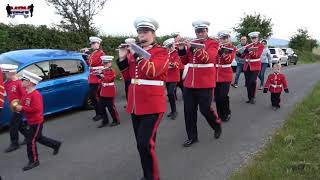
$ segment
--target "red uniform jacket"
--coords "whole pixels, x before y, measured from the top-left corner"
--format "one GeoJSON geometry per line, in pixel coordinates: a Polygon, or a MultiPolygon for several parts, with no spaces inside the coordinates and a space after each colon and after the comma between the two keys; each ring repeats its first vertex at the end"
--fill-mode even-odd
{"type": "Polygon", "coordinates": [[[17,80],[13,81],[11,80],[7,80],[4,85],[8,100],[9,104],[13,101],[11,100],[17,99],[21,100],[22,96],[26,93],[25,89],[22,87],[22,83],[21,80],[17,80]]]}
{"type": "Polygon", "coordinates": [[[103,73],[104,77],[101,79],[100,80],[101,85],[100,96],[103,97],[115,97],[116,93],[116,89],[114,81],[116,76],[116,73],[114,69],[105,69],[103,73]]]}
{"type": "Polygon", "coordinates": [[[92,74],[91,73],[96,70],[95,68],[99,67],[103,68],[103,64],[102,61],[100,57],[105,55],[105,53],[101,50],[95,50],[90,54],[88,58],[87,63],[90,69],[90,73],[88,78],[89,84],[97,84],[99,83],[99,79],[96,75],[92,74]]]}
{"type": "MultiPolygon", "coordinates": [[[[127,81],[130,80],[131,80],[130,74],[129,71],[122,71],[121,73],[123,80],[127,81]]],[[[127,58],[127,60],[129,64],[129,60],[127,58]]],[[[119,63],[118,61],[117,63],[119,63]]]]}
{"type": "Polygon", "coordinates": [[[218,55],[216,67],[217,69],[217,82],[231,82],[233,79],[233,71],[231,65],[231,64],[235,57],[236,51],[236,47],[234,46],[230,43],[230,44],[223,45],[228,48],[232,48],[234,50],[231,52],[221,54],[223,55],[218,55]]]}
{"type": "Polygon", "coordinates": [[[22,110],[23,111],[29,125],[31,125],[38,124],[43,122],[43,104],[42,95],[36,90],[32,91],[34,92],[24,94],[21,100],[22,110]]]}
{"type": "Polygon", "coordinates": [[[0,108],[3,108],[4,100],[4,89],[3,78],[3,74],[0,68],[0,108]]]}
{"type": "Polygon", "coordinates": [[[216,63],[217,54],[219,45],[215,40],[208,38],[208,39],[200,41],[193,41],[196,43],[201,43],[205,44],[205,48],[203,49],[197,49],[195,52],[191,52],[190,49],[183,50],[179,50],[179,55],[181,60],[183,64],[191,64],[189,65],[195,64],[194,66],[201,65],[198,67],[189,67],[188,70],[187,74],[184,81],[184,87],[191,88],[214,88],[216,84],[216,69],[214,64],[216,63]],[[212,66],[210,67],[203,67],[203,65],[208,66],[212,66]]]}
{"type": "Polygon", "coordinates": [[[169,54],[169,67],[168,71],[167,78],[166,82],[179,82],[180,80],[180,69],[181,63],[180,59],[176,50],[170,53],[169,54]]]}
{"type": "Polygon", "coordinates": [[[281,93],[283,89],[288,89],[288,84],[286,80],[285,75],[280,73],[277,74],[275,73],[269,75],[265,85],[264,88],[268,88],[271,93],[281,93]]]}
{"type": "Polygon", "coordinates": [[[241,57],[241,58],[245,59],[245,61],[243,69],[245,71],[247,70],[248,66],[250,67],[250,71],[260,71],[261,69],[261,62],[260,58],[264,48],[264,45],[262,43],[258,42],[259,43],[252,44],[246,47],[246,49],[254,48],[258,48],[257,49],[256,51],[252,51],[247,53],[243,53],[241,57]]]}
{"type": "Polygon", "coordinates": [[[118,63],[119,68],[123,74],[128,74],[128,70],[130,77],[131,81],[135,81],[135,79],[151,80],[158,81],[162,81],[163,85],[159,86],[153,85],[144,85],[136,83],[131,83],[129,87],[128,95],[128,99],[126,111],[129,113],[132,113],[138,115],[162,113],[166,111],[166,100],[164,82],[167,78],[168,66],[168,55],[167,50],[158,45],[154,45],[151,49],[147,50],[151,55],[150,61],[143,59],[137,63],[135,58],[133,54],[129,54],[127,58],[129,60],[124,60],[118,63]]]}

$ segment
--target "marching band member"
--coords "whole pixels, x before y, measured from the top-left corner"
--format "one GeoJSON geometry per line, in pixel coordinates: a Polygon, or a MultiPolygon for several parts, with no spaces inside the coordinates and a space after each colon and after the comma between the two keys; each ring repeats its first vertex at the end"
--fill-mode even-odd
{"type": "Polygon", "coordinates": [[[0,114],[3,108],[4,100],[4,95],[5,89],[4,91],[3,77],[3,73],[1,69],[1,66],[0,69],[0,114]]]}
{"type": "Polygon", "coordinates": [[[115,105],[114,100],[116,93],[115,81],[116,73],[114,69],[112,67],[112,62],[113,56],[101,56],[101,60],[102,60],[104,66],[104,70],[102,70],[101,74],[96,75],[100,78],[101,87],[100,90],[100,94],[98,104],[102,118],[102,124],[97,127],[100,128],[104,127],[109,124],[109,121],[107,113],[105,108],[107,107],[109,112],[113,119],[113,121],[110,125],[110,127],[119,125],[120,124],[120,120],[118,112],[115,105]]]}
{"type": "Polygon", "coordinates": [[[252,32],[247,35],[251,38],[252,43],[244,47],[244,50],[242,54],[238,50],[237,56],[238,56],[245,59],[244,67],[243,68],[245,76],[245,82],[247,90],[248,99],[247,103],[255,104],[255,97],[257,85],[256,83],[259,72],[261,69],[261,62],[260,57],[262,53],[264,48],[263,44],[259,42],[259,32],[252,32]]]}
{"type": "Polygon", "coordinates": [[[156,35],[155,32],[158,28],[158,23],[153,19],[146,17],[141,17],[136,19],[134,24],[138,34],[139,43],[142,49],[131,43],[130,46],[129,51],[125,48],[119,48],[119,59],[118,66],[122,73],[130,76],[131,82],[129,89],[128,101],[126,111],[131,114],[132,121],[138,149],[140,155],[144,177],[141,179],[146,180],[160,180],[157,160],[155,150],[156,133],[161,120],[166,109],[166,102],[164,82],[167,78],[168,66],[168,54],[166,50],[157,44],[155,42],[156,35]],[[143,52],[145,54],[147,53],[151,57],[142,56],[143,52]]]}
{"type": "Polygon", "coordinates": [[[42,80],[42,78],[31,72],[24,70],[23,72],[22,87],[26,88],[26,92],[23,96],[21,100],[21,105],[16,105],[16,111],[23,112],[29,126],[27,134],[27,151],[29,162],[23,169],[23,171],[27,171],[40,165],[38,155],[36,142],[39,142],[40,144],[44,145],[53,149],[53,155],[57,155],[61,146],[61,142],[52,139],[44,136],[42,134],[43,123],[44,119],[43,114],[43,101],[42,96],[35,88],[36,84],[42,80]]]}
{"type": "Polygon", "coordinates": [[[221,45],[220,46],[218,53],[217,63],[216,66],[217,70],[216,87],[214,91],[214,93],[216,104],[217,112],[219,116],[222,121],[228,121],[231,119],[231,115],[229,98],[228,93],[229,95],[230,85],[231,84],[233,77],[233,73],[231,65],[232,62],[235,57],[236,52],[236,48],[232,45],[230,37],[231,32],[227,31],[222,31],[218,33],[219,40],[221,45]]]}
{"type": "Polygon", "coordinates": [[[267,93],[268,89],[271,94],[271,103],[274,111],[280,108],[280,98],[282,90],[283,90],[287,93],[289,93],[288,85],[285,75],[281,73],[281,64],[275,64],[273,67],[273,73],[269,75],[266,83],[264,87],[264,93],[267,93]]]}
{"type": "MultiPolygon", "coordinates": [[[[125,89],[126,99],[128,102],[128,95],[129,87],[131,83],[131,78],[129,74],[129,71],[123,71],[121,74],[122,77],[121,77],[124,81],[125,89]]],[[[128,38],[124,41],[127,41],[128,40],[133,38],[128,38]]],[[[119,63],[119,59],[117,59],[117,63],[119,63]]],[[[126,108],[126,105],[123,107],[126,108]]]]}
{"type": "Polygon", "coordinates": [[[176,104],[175,89],[176,91],[177,84],[180,80],[180,70],[179,65],[180,67],[180,60],[177,51],[175,47],[175,42],[174,38],[170,38],[170,39],[165,40],[163,44],[165,48],[167,48],[169,59],[169,66],[166,83],[167,91],[168,94],[167,94],[169,101],[171,109],[171,111],[167,116],[172,118],[170,119],[174,120],[175,119],[177,115],[176,104]]]}
{"type": "MultiPolygon", "coordinates": [[[[177,84],[177,88],[178,87],[180,88],[182,93],[183,93],[183,81],[182,77],[184,69],[185,68],[183,62],[182,64],[181,60],[179,60],[180,62],[179,66],[180,72],[180,80],[177,84]]],[[[174,39],[176,45],[177,44],[182,40],[182,38],[179,32],[173,32],[175,33],[171,33],[171,35],[174,39]]],[[[176,90],[178,89],[175,89],[175,96],[177,100],[176,90]]],[[[175,48],[178,50],[178,47],[175,48]]]]}
{"type": "Polygon", "coordinates": [[[92,105],[94,106],[95,112],[96,115],[93,118],[94,121],[97,121],[101,119],[101,115],[99,113],[99,109],[97,105],[97,94],[99,83],[99,79],[94,73],[95,70],[103,69],[103,65],[101,60],[100,57],[105,55],[105,54],[101,48],[101,41],[103,40],[97,37],[90,37],[89,40],[91,45],[91,49],[94,51],[90,54],[90,53],[88,48],[83,48],[84,52],[83,56],[87,63],[90,69],[90,73],[88,77],[89,87],[89,94],[92,101],[92,105]]]}
{"type": "MultiPolygon", "coordinates": [[[[17,78],[16,73],[18,66],[10,64],[1,64],[0,66],[3,71],[4,72],[6,77],[6,81],[4,84],[5,90],[7,95],[8,101],[10,105],[15,101],[20,101],[23,95],[26,93],[24,88],[22,86],[22,81],[17,78]]],[[[23,125],[22,114],[17,112],[12,109],[11,108],[12,114],[9,126],[11,144],[10,145],[5,151],[6,152],[11,152],[19,148],[20,147],[19,142],[19,130],[21,133],[26,139],[26,130],[24,126],[23,125]]],[[[25,139],[21,144],[25,144],[26,143],[25,139]]]]}
{"type": "Polygon", "coordinates": [[[185,147],[189,147],[194,143],[198,142],[197,123],[197,111],[199,105],[201,114],[205,117],[210,126],[214,131],[214,137],[219,138],[222,132],[220,119],[214,111],[210,109],[212,98],[213,93],[213,89],[216,84],[216,69],[214,66],[217,56],[219,44],[215,41],[209,38],[208,37],[208,28],[210,23],[206,21],[196,21],[192,23],[192,24],[195,29],[196,36],[199,39],[192,42],[197,43],[201,43],[205,45],[205,48],[197,48],[191,47],[191,43],[187,42],[184,44],[180,44],[178,53],[183,64],[189,64],[189,68],[184,81],[184,111],[186,127],[188,138],[183,144],[185,147]]]}

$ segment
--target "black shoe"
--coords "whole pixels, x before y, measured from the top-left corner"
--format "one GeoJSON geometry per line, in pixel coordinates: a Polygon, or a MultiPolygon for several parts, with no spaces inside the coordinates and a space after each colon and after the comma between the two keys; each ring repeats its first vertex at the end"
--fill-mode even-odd
{"type": "Polygon", "coordinates": [[[222,131],[221,124],[216,130],[215,128],[214,135],[215,139],[218,139],[221,135],[222,131]]]}
{"type": "Polygon", "coordinates": [[[110,127],[117,126],[121,123],[117,122],[113,122],[109,125],[110,127]]]}
{"type": "Polygon", "coordinates": [[[145,180],[147,179],[143,177],[139,180],[145,180]]]}
{"type": "Polygon", "coordinates": [[[246,103],[250,103],[251,100],[247,100],[249,101],[246,101],[246,103]]]}
{"type": "Polygon", "coordinates": [[[255,104],[255,99],[253,98],[251,99],[250,100],[250,104],[255,104]]]}
{"type": "Polygon", "coordinates": [[[172,112],[171,119],[174,120],[175,120],[177,116],[177,112],[172,112]]]}
{"type": "Polygon", "coordinates": [[[238,88],[238,85],[237,84],[233,84],[232,85],[234,88],[238,88]]]}
{"type": "Polygon", "coordinates": [[[101,124],[97,126],[97,128],[101,128],[105,127],[110,123],[101,123],[101,124]]]}
{"type": "Polygon", "coordinates": [[[5,148],[5,153],[8,153],[16,150],[20,148],[20,146],[18,144],[14,145],[16,144],[11,144],[6,150],[5,148]]]}
{"type": "Polygon", "coordinates": [[[103,118],[99,115],[97,115],[93,117],[92,120],[94,121],[98,121],[103,118]]]}
{"type": "Polygon", "coordinates": [[[28,165],[24,167],[23,168],[23,169],[21,170],[26,171],[30,170],[40,165],[39,161],[35,161],[37,162],[32,162],[28,163],[28,165]]]}
{"type": "Polygon", "coordinates": [[[231,114],[227,114],[229,115],[226,115],[224,119],[222,119],[222,121],[227,122],[231,119],[231,114]]]}
{"type": "Polygon", "coordinates": [[[171,117],[172,116],[172,112],[170,112],[167,116],[167,117],[171,117]]]}
{"type": "Polygon", "coordinates": [[[55,148],[54,147],[53,155],[57,155],[58,154],[62,143],[60,142],[58,146],[55,148]]]}
{"type": "Polygon", "coordinates": [[[19,144],[22,146],[27,144],[27,140],[25,139],[19,144]]]}
{"type": "Polygon", "coordinates": [[[184,147],[189,147],[193,144],[198,142],[197,138],[196,140],[186,140],[183,144],[184,147]]]}

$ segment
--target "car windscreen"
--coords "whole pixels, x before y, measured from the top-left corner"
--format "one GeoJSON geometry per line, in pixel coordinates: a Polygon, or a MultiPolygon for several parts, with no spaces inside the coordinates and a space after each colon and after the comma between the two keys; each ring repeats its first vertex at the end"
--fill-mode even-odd
{"type": "Polygon", "coordinates": [[[285,54],[287,50],[288,49],[282,49],[285,54]]]}
{"type": "Polygon", "coordinates": [[[275,49],[269,49],[271,54],[276,54],[276,53],[275,49]]]}

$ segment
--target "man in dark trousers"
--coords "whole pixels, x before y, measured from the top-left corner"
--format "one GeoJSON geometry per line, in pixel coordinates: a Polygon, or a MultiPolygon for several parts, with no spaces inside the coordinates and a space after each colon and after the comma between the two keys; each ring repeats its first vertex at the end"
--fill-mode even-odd
{"type": "Polygon", "coordinates": [[[216,70],[215,66],[218,52],[219,44],[218,42],[208,37],[208,28],[211,22],[205,21],[196,21],[191,24],[195,27],[195,32],[198,39],[192,41],[193,44],[203,44],[205,48],[191,46],[191,42],[180,43],[178,53],[183,64],[189,64],[188,71],[184,81],[184,111],[186,127],[188,138],[183,144],[185,147],[189,147],[194,143],[198,142],[197,123],[197,116],[198,106],[199,106],[201,114],[205,117],[209,125],[214,131],[214,136],[216,139],[220,137],[222,131],[221,126],[221,121],[215,112],[210,108],[213,94],[213,90],[216,85],[216,70]]]}
{"type": "MultiPolygon", "coordinates": [[[[183,95],[183,88],[184,90],[183,83],[183,79],[182,77],[184,69],[184,65],[179,58],[180,62],[179,66],[180,72],[180,80],[177,84],[177,87],[178,87],[182,90],[181,91],[183,95]]],[[[173,32],[175,33],[171,33],[171,36],[173,36],[175,43],[176,44],[180,42],[181,40],[182,42],[182,38],[179,32],[173,32]]],[[[177,93],[177,88],[175,90],[175,95],[176,99],[178,99],[177,96],[176,91],[177,93]]],[[[178,48],[176,45],[176,49],[178,50],[178,48]]]]}
{"type": "Polygon", "coordinates": [[[103,69],[103,65],[100,57],[105,55],[105,52],[102,50],[101,45],[102,40],[98,37],[92,37],[89,37],[90,44],[93,51],[94,52],[90,53],[89,48],[83,48],[83,57],[86,61],[89,67],[90,71],[88,78],[89,88],[89,95],[95,110],[95,115],[92,119],[95,121],[102,119],[102,116],[100,115],[99,108],[97,104],[98,100],[97,94],[99,85],[99,79],[94,73],[94,71],[96,71],[100,69],[103,69]]]}
{"type": "Polygon", "coordinates": [[[169,58],[169,67],[166,81],[167,93],[171,109],[171,112],[166,116],[169,117],[173,120],[177,117],[176,102],[176,96],[175,92],[177,85],[177,84],[180,80],[180,70],[179,66],[181,62],[176,49],[175,47],[175,43],[174,38],[168,38],[163,44],[163,46],[167,49],[169,58]]]}
{"type": "Polygon", "coordinates": [[[263,44],[259,42],[259,32],[252,32],[247,35],[251,38],[252,43],[248,45],[243,47],[244,50],[241,54],[238,50],[237,56],[242,58],[245,59],[244,67],[243,68],[245,76],[245,82],[247,90],[248,101],[246,101],[246,103],[255,104],[255,98],[257,85],[256,83],[258,75],[261,69],[261,60],[260,58],[264,49],[264,45],[263,44]]]}
{"type": "Polygon", "coordinates": [[[31,72],[24,70],[23,73],[23,79],[22,85],[26,88],[26,92],[21,100],[21,105],[16,105],[16,111],[23,112],[29,126],[27,134],[27,152],[29,161],[27,165],[23,168],[23,172],[34,168],[40,165],[37,149],[37,142],[53,149],[53,155],[57,155],[61,146],[61,142],[55,140],[47,137],[43,136],[42,132],[44,119],[43,114],[43,102],[42,95],[35,88],[36,84],[38,84],[42,79],[42,78],[31,72]]]}
{"type": "Polygon", "coordinates": [[[217,111],[219,116],[222,121],[228,121],[231,119],[231,115],[229,95],[230,85],[232,81],[233,75],[231,64],[234,58],[236,53],[236,49],[233,45],[231,41],[231,32],[229,31],[220,31],[218,34],[219,39],[220,43],[220,47],[218,52],[217,65],[216,63],[217,72],[217,76],[216,80],[217,82],[216,87],[214,91],[215,98],[217,111]]]}
{"type": "Polygon", "coordinates": [[[3,75],[1,67],[0,68],[0,115],[3,108],[4,102],[4,95],[5,91],[3,81],[3,75]]]}
{"type": "Polygon", "coordinates": [[[115,103],[116,90],[115,83],[116,71],[112,67],[112,62],[113,56],[101,56],[101,59],[103,63],[104,67],[104,69],[98,75],[100,79],[100,84],[99,99],[98,104],[102,118],[103,119],[101,125],[98,126],[98,128],[106,127],[109,123],[109,119],[106,110],[106,106],[113,120],[113,122],[109,125],[110,127],[119,125],[120,121],[119,114],[116,108],[115,103]]]}
{"type": "MultiPolygon", "coordinates": [[[[22,86],[22,81],[18,79],[17,74],[16,76],[18,66],[10,64],[1,64],[0,67],[3,71],[4,72],[6,77],[6,81],[4,84],[5,89],[7,96],[8,101],[10,105],[20,101],[23,95],[26,93],[24,88],[22,86]]],[[[22,113],[16,112],[12,109],[11,108],[12,113],[9,126],[10,136],[10,141],[11,141],[10,145],[5,151],[6,153],[11,152],[17,150],[20,146],[21,145],[26,144],[26,143],[25,139],[20,145],[19,142],[19,131],[25,138],[27,134],[22,118],[22,113]]]]}
{"type": "Polygon", "coordinates": [[[129,75],[131,79],[131,83],[129,89],[128,101],[126,111],[131,114],[132,121],[138,149],[140,156],[144,176],[141,180],[160,180],[159,171],[155,149],[155,145],[157,130],[164,113],[166,110],[165,82],[168,70],[168,54],[166,50],[159,45],[155,43],[156,36],[155,32],[158,28],[158,24],[154,19],[146,17],[141,17],[136,19],[134,24],[138,34],[139,43],[140,49],[137,45],[127,41],[130,45],[129,48],[120,48],[118,65],[123,75],[129,75]],[[136,49],[140,52],[135,52],[136,49]]]}

